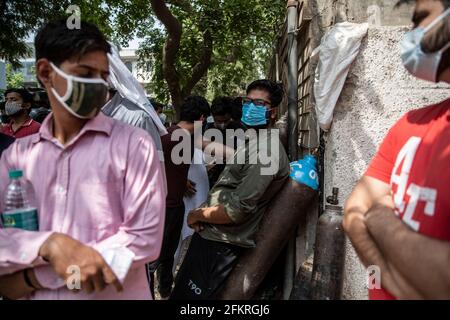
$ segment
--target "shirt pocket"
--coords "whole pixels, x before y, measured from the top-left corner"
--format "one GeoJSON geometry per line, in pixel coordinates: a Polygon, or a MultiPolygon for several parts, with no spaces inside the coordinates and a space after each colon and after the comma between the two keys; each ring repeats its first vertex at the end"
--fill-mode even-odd
{"type": "Polygon", "coordinates": [[[99,230],[100,229],[113,229],[121,224],[123,220],[121,194],[121,181],[119,180],[100,181],[96,180],[80,183],[78,193],[80,203],[74,205],[79,208],[75,213],[75,219],[78,225],[83,228],[99,230]]]}

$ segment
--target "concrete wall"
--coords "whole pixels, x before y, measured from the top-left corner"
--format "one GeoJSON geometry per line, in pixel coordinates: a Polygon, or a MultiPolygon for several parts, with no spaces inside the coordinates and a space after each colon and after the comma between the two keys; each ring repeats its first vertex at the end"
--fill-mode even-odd
{"type": "MultiPolygon", "coordinates": [[[[368,37],[364,39],[359,56],[352,66],[343,91],[336,107],[332,129],[327,135],[327,139],[325,159],[325,194],[329,196],[333,187],[338,187],[340,191],[339,198],[340,204],[344,204],[353,187],[365,171],[387,131],[403,114],[410,110],[441,101],[449,96],[449,87],[445,85],[438,85],[417,80],[409,75],[404,69],[401,63],[398,44],[407,29],[406,27],[379,27],[369,29],[368,37]]],[[[365,271],[348,240],[347,242],[343,299],[367,299],[365,271]]]]}
{"type": "Polygon", "coordinates": [[[383,26],[405,26],[410,24],[413,10],[413,5],[403,5],[397,8],[394,7],[399,0],[346,0],[345,10],[346,14],[346,20],[353,22],[360,23],[368,21],[370,17],[375,18],[379,15],[378,23],[383,26]]]}

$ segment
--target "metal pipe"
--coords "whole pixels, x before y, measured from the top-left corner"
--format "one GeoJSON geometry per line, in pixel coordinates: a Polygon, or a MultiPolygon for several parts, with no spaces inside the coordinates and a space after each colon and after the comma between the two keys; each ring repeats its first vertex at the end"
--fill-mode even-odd
{"type": "Polygon", "coordinates": [[[290,142],[289,143],[289,156],[291,161],[296,161],[298,156],[297,152],[298,144],[298,51],[297,38],[298,6],[298,1],[288,0],[288,22],[287,26],[288,36],[288,111],[288,126],[290,142]]]}
{"type": "MultiPolygon", "coordinates": [[[[298,1],[294,0],[289,0],[287,3],[287,21],[288,43],[288,127],[289,139],[288,146],[289,144],[288,152],[291,161],[296,161],[298,156],[297,147],[298,149],[298,57],[297,40],[298,18],[298,1]]],[[[289,241],[286,259],[284,284],[283,289],[283,297],[286,301],[288,299],[292,290],[295,274],[295,237],[289,241]]]]}

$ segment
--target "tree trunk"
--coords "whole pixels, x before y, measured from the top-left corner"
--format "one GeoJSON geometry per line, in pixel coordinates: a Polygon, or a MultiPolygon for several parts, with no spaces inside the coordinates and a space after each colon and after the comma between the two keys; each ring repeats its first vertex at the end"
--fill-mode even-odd
{"type": "Polygon", "coordinates": [[[150,0],[154,12],[157,17],[164,25],[168,33],[168,36],[165,43],[163,51],[163,71],[164,77],[168,85],[171,98],[177,114],[179,114],[179,109],[182,100],[179,76],[175,66],[176,62],[176,56],[179,50],[182,31],[182,26],[178,20],[173,16],[163,0],[150,0]]]}
{"type": "Polygon", "coordinates": [[[206,73],[211,63],[211,59],[213,48],[213,43],[212,36],[209,30],[205,30],[203,37],[203,51],[201,55],[200,59],[196,65],[194,66],[190,80],[188,81],[182,91],[182,92],[185,97],[189,95],[195,86],[202,78],[206,73]]]}
{"type": "MultiPolygon", "coordinates": [[[[175,16],[171,13],[164,0],[150,0],[152,8],[156,16],[166,29],[168,34],[163,51],[163,74],[168,86],[172,102],[176,112],[176,118],[179,119],[180,110],[183,100],[191,94],[192,90],[195,86],[202,78],[206,73],[211,63],[211,58],[213,50],[213,42],[210,30],[205,30],[203,36],[203,52],[197,63],[193,68],[191,77],[187,82],[184,88],[181,88],[179,74],[176,68],[176,59],[180,46],[182,31],[182,25],[175,16]]],[[[181,0],[172,1],[174,5],[182,7],[191,9],[189,3],[185,3],[181,0]]]]}

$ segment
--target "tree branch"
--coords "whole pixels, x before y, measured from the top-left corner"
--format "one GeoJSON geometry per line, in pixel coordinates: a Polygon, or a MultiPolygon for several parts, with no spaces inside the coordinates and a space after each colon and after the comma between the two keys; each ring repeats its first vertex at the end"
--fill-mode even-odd
{"type": "Polygon", "coordinates": [[[193,12],[193,9],[191,5],[188,1],[182,0],[167,0],[166,2],[169,4],[173,5],[178,7],[186,12],[191,13],[193,12]]]}
{"type": "Polygon", "coordinates": [[[238,42],[234,48],[233,47],[232,52],[230,55],[223,57],[213,57],[211,63],[215,63],[219,61],[222,62],[231,64],[237,62],[239,58],[239,48],[241,44],[241,42],[238,42]]]}
{"type": "MultiPolygon", "coordinates": [[[[206,29],[203,34],[203,49],[198,62],[194,67],[190,78],[182,90],[180,84],[180,77],[176,69],[176,59],[180,46],[182,31],[182,25],[172,13],[164,0],[150,0],[154,13],[159,20],[166,28],[168,35],[164,46],[163,55],[163,69],[164,77],[168,85],[172,101],[178,114],[178,112],[184,98],[191,94],[191,91],[206,73],[211,63],[211,59],[213,50],[213,38],[210,30],[206,29]]],[[[189,3],[183,0],[169,0],[166,2],[181,7],[188,12],[192,12],[192,8],[189,3]]]]}
{"type": "Polygon", "coordinates": [[[181,88],[180,87],[179,75],[176,69],[176,57],[179,50],[182,32],[182,25],[173,15],[166,5],[165,0],[150,0],[152,8],[156,16],[165,27],[168,33],[168,36],[165,43],[163,51],[163,73],[168,85],[174,107],[180,107],[182,100],[181,88]]]}
{"type": "Polygon", "coordinates": [[[210,30],[206,30],[203,35],[203,50],[200,58],[197,64],[194,66],[191,77],[186,84],[182,91],[184,97],[185,96],[189,95],[194,87],[201,79],[206,73],[211,63],[211,59],[213,50],[213,41],[212,36],[210,30]]]}

